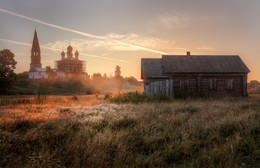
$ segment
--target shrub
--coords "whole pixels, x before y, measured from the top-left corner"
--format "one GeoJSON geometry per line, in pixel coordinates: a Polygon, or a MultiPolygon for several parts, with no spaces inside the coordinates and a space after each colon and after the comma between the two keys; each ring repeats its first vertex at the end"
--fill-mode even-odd
{"type": "Polygon", "coordinates": [[[107,92],[106,94],[105,92],[104,99],[107,100],[108,100],[112,98],[112,93],[111,92],[107,92]]]}
{"type": "Polygon", "coordinates": [[[149,102],[157,102],[168,101],[171,99],[167,96],[162,94],[152,95],[143,94],[136,92],[128,92],[126,93],[120,93],[109,99],[111,102],[120,103],[126,103],[130,102],[132,103],[149,102]]]}

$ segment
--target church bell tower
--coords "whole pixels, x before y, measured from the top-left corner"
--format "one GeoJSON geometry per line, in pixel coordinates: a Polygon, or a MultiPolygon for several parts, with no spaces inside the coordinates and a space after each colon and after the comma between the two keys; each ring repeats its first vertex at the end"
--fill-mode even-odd
{"type": "Polygon", "coordinates": [[[31,59],[30,70],[33,70],[35,68],[40,68],[42,67],[41,60],[41,56],[39,43],[36,30],[35,31],[33,41],[31,51],[31,59]]]}

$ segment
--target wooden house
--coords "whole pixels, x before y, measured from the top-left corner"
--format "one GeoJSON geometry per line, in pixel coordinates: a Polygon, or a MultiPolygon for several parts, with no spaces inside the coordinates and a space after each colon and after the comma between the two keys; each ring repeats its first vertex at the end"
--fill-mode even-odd
{"type": "Polygon", "coordinates": [[[190,51],[185,55],[162,55],[162,58],[145,58],[141,59],[141,77],[144,81],[144,92],[147,94],[165,94],[171,97],[185,95],[197,95],[201,96],[203,95],[208,96],[213,95],[236,96],[247,96],[247,76],[250,71],[238,55],[190,55],[190,51]]]}

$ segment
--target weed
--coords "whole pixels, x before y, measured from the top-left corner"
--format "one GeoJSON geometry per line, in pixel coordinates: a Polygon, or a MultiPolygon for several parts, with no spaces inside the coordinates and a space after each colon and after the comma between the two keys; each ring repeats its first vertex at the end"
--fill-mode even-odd
{"type": "Polygon", "coordinates": [[[234,135],[235,131],[239,130],[238,126],[234,123],[226,123],[221,125],[220,124],[218,131],[219,131],[219,135],[222,137],[226,138],[231,136],[234,135]]]}
{"type": "Polygon", "coordinates": [[[240,108],[243,110],[256,109],[260,109],[260,105],[258,104],[243,104],[243,106],[242,104],[240,108]]]}
{"type": "Polygon", "coordinates": [[[127,149],[129,152],[130,153],[142,153],[144,148],[145,144],[144,140],[142,136],[140,136],[139,132],[135,131],[131,132],[128,132],[124,135],[122,140],[126,142],[127,142],[127,149]]]}
{"type": "Polygon", "coordinates": [[[43,96],[39,94],[39,95],[34,97],[34,102],[37,104],[43,104],[46,100],[46,96],[43,96]]]}
{"type": "Polygon", "coordinates": [[[149,95],[143,94],[136,92],[129,92],[125,93],[120,93],[109,99],[111,102],[120,103],[126,103],[130,102],[133,103],[150,102],[155,102],[170,101],[170,98],[167,96],[162,94],[154,95],[149,95]]]}
{"type": "Polygon", "coordinates": [[[80,99],[75,95],[73,95],[71,99],[74,101],[78,101],[80,99]]]}
{"type": "Polygon", "coordinates": [[[32,121],[26,120],[16,120],[12,125],[10,129],[10,131],[14,132],[17,131],[21,132],[25,132],[32,128],[36,126],[36,123],[32,121]]]}
{"type": "Polygon", "coordinates": [[[134,127],[137,123],[135,119],[130,118],[126,118],[126,117],[120,120],[114,121],[114,122],[110,124],[110,128],[113,130],[118,130],[126,128],[130,128],[134,127]]]}
{"type": "Polygon", "coordinates": [[[112,93],[111,92],[107,92],[106,94],[105,92],[104,99],[107,100],[108,100],[112,98],[112,93]]]}
{"type": "Polygon", "coordinates": [[[70,113],[71,111],[71,109],[70,108],[66,108],[64,109],[60,109],[60,113],[70,113]]]}
{"type": "Polygon", "coordinates": [[[92,127],[98,132],[101,132],[108,126],[109,122],[105,119],[103,119],[97,122],[93,123],[92,127]]]}
{"type": "Polygon", "coordinates": [[[184,107],[176,109],[176,112],[181,112],[186,113],[184,112],[191,113],[192,114],[197,113],[201,110],[200,109],[196,107],[192,107],[188,106],[189,107],[184,107]]]}

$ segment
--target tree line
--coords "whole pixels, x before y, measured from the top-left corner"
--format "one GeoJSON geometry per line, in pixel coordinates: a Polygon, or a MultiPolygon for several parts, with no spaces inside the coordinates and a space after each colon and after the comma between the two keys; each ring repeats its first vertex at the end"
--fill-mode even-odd
{"type": "Polygon", "coordinates": [[[51,69],[48,66],[46,72],[50,77],[47,79],[29,79],[29,72],[27,71],[17,74],[13,72],[15,68],[17,63],[14,58],[16,56],[9,49],[5,49],[0,51],[0,95],[33,95],[37,94],[52,95],[60,95],[83,94],[99,94],[110,92],[138,91],[141,92],[143,88],[142,82],[133,77],[121,77],[121,68],[117,65],[115,68],[115,76],[107,76],[107,74],[95,73],[91,76],[86,73],[84,74],[72,74],[70,78],[58,78],[53,74],[51,69]]]}

